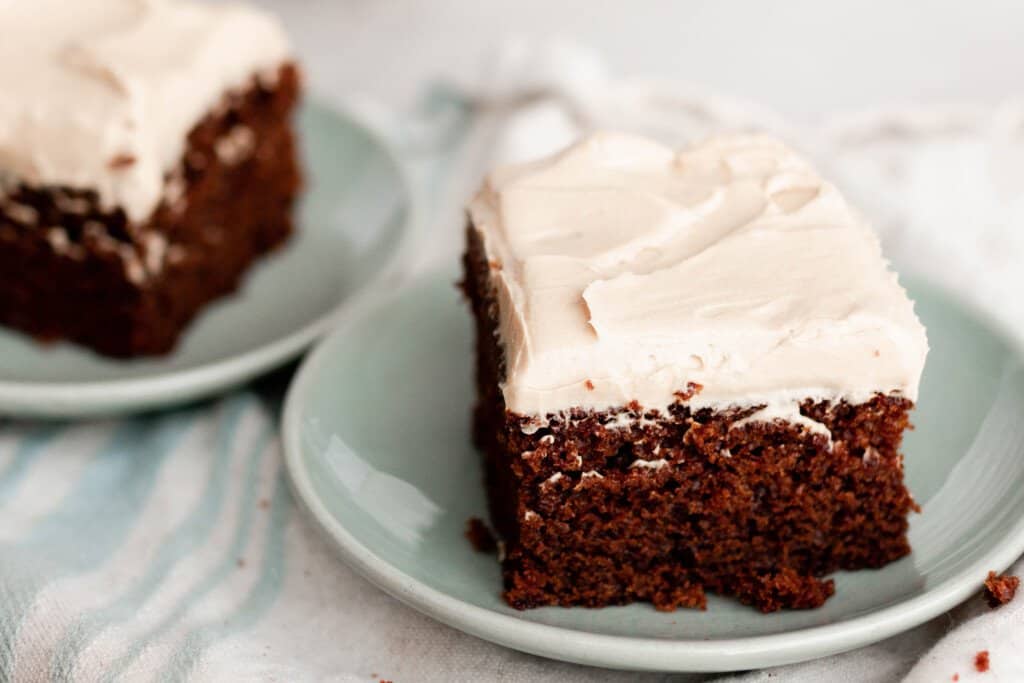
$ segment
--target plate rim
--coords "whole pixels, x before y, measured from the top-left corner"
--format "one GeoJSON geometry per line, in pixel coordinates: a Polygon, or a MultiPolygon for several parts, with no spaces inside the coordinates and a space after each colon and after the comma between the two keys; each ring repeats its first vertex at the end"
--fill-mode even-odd
{"type": "MultiPolygon", "coordinates": [[[[327,510],[313,486],[309,472],[302,463],[301,419],[304,400],[337,341],[371,312],[450,271],[437,268],[385,289],[366,289],[346,303],[336,328],[321,340],[303,362],[288,388],[282,413],[282,444],[285,469],[301,510],[328,539],[334,552],[360,575],[395,598],[435,620],[494,643],[544,657],[586,665],[629,670],[691,672],[720,672],[769,667],[806,661],[855,649],[884,639],[924,623],[977,593],[988,570],[1005,571],[1024,551],[1024,516],[1017,521],[1002,543],[977,557],[969,566],[920,595],[836,623],[759,636],[707,639],[663,639],[589,633],[560,626],[540,624],[466,602],[413,578],[369,549],[327,510]]],[[[1020,358],[1024,358],[1024,349],[1017,334],[1009,334],[1000,320],[931,279],[926,283],[972,314],[1000,336],[1020,358]]]]}
{"type": "Polygon", "coordinates": [[[406,200],[407,212],[397,231],[398,235],[394,248],[385,256],[379,272],[341,296],[333,308],[295,331],[264,344],[232,356],[176,370],[156,370],[150,374],[119,379],[41,382],[0,380],[0,417],[52,419],[128,415],[196,400],[230,389],[279,367],[292,360],[334,328],[348,301],[365,289],[396,279],[413,254],[422,208],[415,192],[410,170],[403,162],[384,131],[356,107],[313,93],[308,96],[301,107],[314,107],[361,130],[372,142],[395,170],[399,188],[406,200]]]}

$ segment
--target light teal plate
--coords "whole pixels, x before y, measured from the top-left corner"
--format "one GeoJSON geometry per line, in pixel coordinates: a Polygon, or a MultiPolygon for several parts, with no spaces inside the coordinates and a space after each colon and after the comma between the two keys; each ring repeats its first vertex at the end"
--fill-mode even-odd
{"type": "Polygon", "coordinates": [[[475,553],[462,534],[468,517],[486,513],[480,470],[469,437],[472,347],[469,316],[454,287],[455,276],[435,275],[391,295],[368,294],[347,313],[343,323],[305,362],[288,395],[284,419],[286,459],[296,492],[313,518],[333,540],[344,559],[380,587],[427,614],[480,637],[535,654],[594,665],[634,669],[712,671],[761,667],[814,658],[860,646],[917,625],[976,593],[989,570],[1004,570],[1024,549],[1024,374],[1018,352],[982,319],[935,290],[920,284],[909,287],[932,344],[918,408],[905,446],[907,482],[923,509],[911,522],[912,555],[881,570],[836,574],[837,594],[821,609],[764,615],[728,599],[710,598],[707,611],[658,612],[647,605],[594,609],[545,608],[518,613],[499,598],[500,578],[495,558],[475,553]]]}
{"type": "Polygon", "coordinates": [[[64,417],[136,411],[193,399],[235,385],[290,360],[333,326],[337,311],[345,298],[371,279],[385,276],[401,259],[412,215],[410,188],[396,159],[376,136],[349,116],[312,103],[303,108],[299,121],[307,185],[297,233],[284,249],[257,265],[238,293],[209,307],[191,326],[178,349],[168,358],[127,362],[106,359],[69,344],[43,347],[20,335],[0,329],[0,414],[64,417]]]}

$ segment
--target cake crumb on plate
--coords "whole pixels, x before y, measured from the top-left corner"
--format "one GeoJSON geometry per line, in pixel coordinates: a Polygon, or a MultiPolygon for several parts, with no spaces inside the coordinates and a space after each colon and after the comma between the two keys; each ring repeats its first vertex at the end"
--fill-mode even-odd
{"type": "Polygon", "coordinates": [[[999,607],[1011,601],[1014,597],[1020,583],[1020,578],[1010,575],[999,575],[994,571],[990,571],[987,578],[984,583],[985,589],[985,597],[990,607],[994,609],[999,607]]]}
{"type": "Polygon", "coordinates": [[[487,525],[479,517],[472,517],[467,520],[465,535],[477,552],[484,553],[493,553],[497,548],[497,543],[493,534],[487,525]]]}

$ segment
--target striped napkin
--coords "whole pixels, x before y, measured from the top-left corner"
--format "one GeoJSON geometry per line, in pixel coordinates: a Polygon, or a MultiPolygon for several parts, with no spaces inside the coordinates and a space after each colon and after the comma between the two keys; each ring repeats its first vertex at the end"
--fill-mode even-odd
{"type": "MultiPolygon", "coordinates": [[[[632,675],[547,661],[494,646],[431,621],[377,590],[342,564],[297,510],[283,470],[277,422],[290,368],[229,395],[178,410],[130,418],[76,423],[0,422],[0,681],[231,680],[280,681],[427,681],[500,680],[510,681],[705,680],[703,676],[632,675]]],[[[998,300],[1001,319],[1024,334],[1024,297],[1005,296],[1022,290],[1018,264],[1024,263],[1024,118],[1017,107],[875,114],[797,130],[763,109],[673,85],[612,79],[600,61],[578,48],[511,43],[487,69],[488,82],[435,90],[415,116],[400,119],[365,102],[354,103],[395,141],[413,172],[426,218],[423,246],[410,272],[455,258],[461,233],[461,206],[485,166],[494,161],[528,157],[564,143],[584,128],[601,125],[632,129],[677,142],[720,128],[769,127],[821,161],[878,223],[888,249],[928,273],[962,283],[966,295],[985,305],[998,300]]],[[[976,599],[916,629],[862,650],[791,667],[727,677],[731,680],[844,681],[937,680],[1024,680],[1024,600],[991,613],[976,599]],[[989,650],[991,671],[975,672],[974,653],[989,650]]]]}

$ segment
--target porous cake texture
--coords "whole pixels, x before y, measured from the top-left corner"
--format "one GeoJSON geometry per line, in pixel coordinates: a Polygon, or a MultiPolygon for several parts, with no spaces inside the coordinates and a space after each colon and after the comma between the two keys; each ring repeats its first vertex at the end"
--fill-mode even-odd
{"type": "Polygon", "coordinates": [[[0,323],[43,340],[68,339],[110,356],[160,355],[173,349],[182,332],[204,305],[234,289],[255,259],[285,241],[293,229],[291,214],[301,183],[291,116],[299,95],[300,79],[283,32],[275,19],[247,7],[172,0],[42,0],[0,4],[0,181],[0,323]]]}
{"type": "Polygon", "coordinates": [[[833,582],[820,578],[837,569],[876,568],[909,553],[906,518],[915,503],[904,485],[900,442],[915,400],[927,350],[926,335],[869,227],[803,159],[777,141],[759,136],[722,136],[678,153],[637,136],[599,132],[551,158],[495,170],[471,204],[464,286],[477,325],[475,440],[483,452],[492,521],[505,542],[504,597],[514,607],[622,604],[642,599],[662,609],[704,606],[707,591],[734,596],[765,611],[819,606],[833,593],[833,582]]]}

